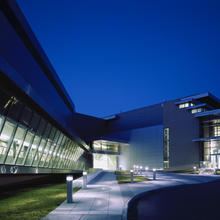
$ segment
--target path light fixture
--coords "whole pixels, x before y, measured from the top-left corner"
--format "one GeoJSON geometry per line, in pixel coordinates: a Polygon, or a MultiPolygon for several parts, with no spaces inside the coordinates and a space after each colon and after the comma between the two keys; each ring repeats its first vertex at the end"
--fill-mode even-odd
{"type": "Polygon", "coordinates": [[[72,192],[73,194],[73,186],[72,188],[73,183],[72,185],[73,180],[73,176],[72,175],[68,175],[66,176],[67,188],[67,203],[73,203],[72,192]]]}
{"type": "Polygon", "coordinates": [[[193,169],[193,174],[196,174],[196,166],[194,166],[193,169]]]}
{"type": "Polygon", "coordinates": [[[156,180],[156,169],[154,167],[153,172],[153,180],[156,180]]]}
{"type": "Polygon", "coordinates": [[[133,183],[133,169],[130,170],[130,175],[131,183],[133,183]]]}
{"type": "Polygon", "coordinates": [[[83,173],[83,189],[86,189],[87,187],[87,172],[85,170],[83,173]]]}
{"type": "Polygon", "coordinates": [[[142,171],[143,167],[141,165],[140,167],[140,173],[142,176],[142,171]]]}

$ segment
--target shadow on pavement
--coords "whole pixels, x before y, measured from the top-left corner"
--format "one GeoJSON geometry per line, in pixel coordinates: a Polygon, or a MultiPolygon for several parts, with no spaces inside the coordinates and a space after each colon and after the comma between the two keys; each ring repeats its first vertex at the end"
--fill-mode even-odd
{"type": "Polygon", "coordinates": [[[200,184],[184,185],[166,188],[149,192],[148,193],[133,201],[130,205],[128,209],[128,220],[168,220],[220,220],[220,211],[219,207],[220,201],[220,181],[216,181],[214,182],[204,183],[200,184]]]}

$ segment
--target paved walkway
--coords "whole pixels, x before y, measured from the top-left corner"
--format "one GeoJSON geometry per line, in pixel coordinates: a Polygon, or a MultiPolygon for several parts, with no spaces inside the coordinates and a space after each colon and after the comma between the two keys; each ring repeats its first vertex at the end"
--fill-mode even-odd
{"type": "MultiPolygon", "coordinates": [[[[122,219],[123,212],[126,208],[127,203],[131,198],[140,193],[147,191],[164,187],[177,185],[184,184],[194,184],[198,183],[207,182],[218,179],[220,180],[220,176],[210,176],[188,175],[182,174],[160,173],[157,174],[157,180],[130,184],[118,184],[116,180],[115,176],[113,172],[103,172],[97,177],[89,184],[87,189],[82,189],[77,192],[73,196],[74,203],[70,204],[64,202],[58,207],[42,219],[43,220],[84,220],[96,220],[103,219],[108,220],[112,219],[117,220],[122,219]]],[[[148,172],[144,174],[151,178],[152,178],[152,172],[148,172]]]]}

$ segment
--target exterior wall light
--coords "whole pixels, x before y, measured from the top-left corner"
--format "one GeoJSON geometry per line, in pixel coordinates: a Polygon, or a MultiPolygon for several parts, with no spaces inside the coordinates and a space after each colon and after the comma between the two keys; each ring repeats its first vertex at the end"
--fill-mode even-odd
{"type": "Polygon", "coordinates": [[[145,169],[146,171],[150,169],[146,166],[145,169]]]}

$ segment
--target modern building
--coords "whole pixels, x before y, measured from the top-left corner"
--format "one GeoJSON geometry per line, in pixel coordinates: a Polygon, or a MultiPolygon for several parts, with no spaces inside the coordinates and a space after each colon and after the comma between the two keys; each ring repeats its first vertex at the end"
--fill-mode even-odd
{"type": "Polygon", "coordinates": [[[48,59],[15,1],[11,0],[1,0],[0,6],[0,61],[0,173],[29,173],[80,172],[85,169],[92,167],[114,170],[119,169],[129,169],[135,165],[152,168],[159,168],[167,170],[177,170],[190,169],[194,166],[220,167],[220,100],[208,92],[190,96],[109,116],[104,118],[99,118],[77,113],[73,103],[48,59]]]}

